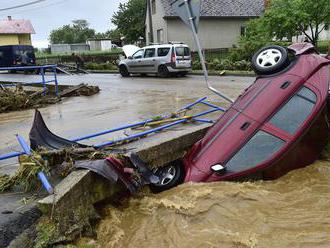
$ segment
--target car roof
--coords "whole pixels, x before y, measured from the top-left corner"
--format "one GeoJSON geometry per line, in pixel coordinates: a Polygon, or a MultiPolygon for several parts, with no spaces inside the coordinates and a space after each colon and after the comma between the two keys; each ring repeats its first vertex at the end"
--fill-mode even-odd
{"type": "Polygon", "coordinates": [[[147,46],[142,48],[142,49],[155,48],[166,48],[174,46],[175,47],[188,47],[188,45],[183,43],[170,43],[166,44],[156,44],[147,46]]]}

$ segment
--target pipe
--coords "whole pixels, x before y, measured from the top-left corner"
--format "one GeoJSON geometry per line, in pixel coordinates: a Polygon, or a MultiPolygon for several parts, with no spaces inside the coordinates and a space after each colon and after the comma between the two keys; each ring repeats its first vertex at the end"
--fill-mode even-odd
{"type": "Polygon", "coordinates": [[[186,7],[187,12],[189,15],[189,20],[191,27],[193,35],[194,40],[197,46],[197,48],[200,60],[204,74],[205,81],[208,89],[210,90],[224,99],[229,102],[231,103],[235,102],[232,99],[213,87],[212,86],[209,82],[208,79],[208,72],[206,66],[205,60],[203,54],[202,55],[202,50],[200,42],[195,25],[193,20],[196,18],[192,16],[191,8],[190,10],[189,0],[184,0],[184,4],[186,7]]]}

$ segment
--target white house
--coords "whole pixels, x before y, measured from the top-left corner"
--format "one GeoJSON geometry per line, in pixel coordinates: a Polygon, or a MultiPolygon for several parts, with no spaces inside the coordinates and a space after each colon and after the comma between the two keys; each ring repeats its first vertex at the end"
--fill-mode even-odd
{"type": "MultiPolygon", "coordinates": [[[[199,34],[203,48],[207,49],[230,48],[237,44],[239,36],[245,32],[245,25],[248,20],[259,17],[263,12],[265,8],[265,0],[203,0],[201,8],[201,17],[199,27],[199,34]]],[[[194,51],[195,47],[193,40],[192,35],[187,27],[179,18],[171,7],[170,0],[150,0],[151,10],[152,31],[150,27],[149,10],[147,8],[146,21],[146,40],[147,44],[150,44],[151,31],[153,33],[154,43],[162,43],[172,41],[181,41],[187,43],[194,51]]]]}

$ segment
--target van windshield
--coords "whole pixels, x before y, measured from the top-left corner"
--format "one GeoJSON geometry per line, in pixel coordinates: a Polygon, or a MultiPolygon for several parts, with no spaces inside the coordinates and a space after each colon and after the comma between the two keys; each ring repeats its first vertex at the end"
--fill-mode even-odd
{"type": "Polygon", "coordinates": [[[179,56],[190,56],[190,49],[187,47],[176,47],[176,55],[179,56]]]}

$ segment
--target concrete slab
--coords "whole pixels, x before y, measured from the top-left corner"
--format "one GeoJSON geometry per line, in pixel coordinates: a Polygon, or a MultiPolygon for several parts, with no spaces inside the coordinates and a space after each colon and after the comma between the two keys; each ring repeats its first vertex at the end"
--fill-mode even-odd
{"type": "MultiPolygon", "coordinates": [[[[207,130],[212,125],[208,124],[204,124],[196,125],[188,124],[174,130],[170,130],[127,144],[117,147],[121,149],[130,151],[122,155],[129,155],[129,153],[134,152],[152,168],[159,167],[181,158],[188,149],[195,143],[202,138],[207,130]]],[[[117,185],[112,185],[107,181],[98,177],[94,173],[84,170],[80,171],[74,171],[55,187],[56,195],[47,197],[39,201],[38,204],[43,213],[48,214],[52,213],[54,205],[63,216],[64,209],[71,211],[76,210],[83,201],[85,206],[94,204],[98,202],[112,197],[120,190],[117,185]]]]}

